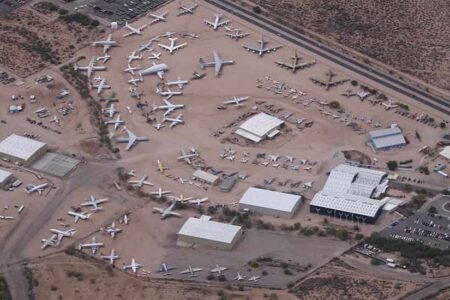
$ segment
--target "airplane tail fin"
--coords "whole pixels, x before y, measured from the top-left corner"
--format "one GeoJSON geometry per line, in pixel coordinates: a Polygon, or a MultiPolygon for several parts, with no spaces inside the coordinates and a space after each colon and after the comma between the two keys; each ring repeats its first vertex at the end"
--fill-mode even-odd
{"type": "Polygon", "coordinates": [[[79,68],[79,66],[76,62],[73,66],[73,67],[76,72],[79,68]]]}
{"type": "Polygon", "coordinates": [[[204,69],[205,67],[205,61],[201,58],[199,58],[199,63],[201,68],[204,69]]]}

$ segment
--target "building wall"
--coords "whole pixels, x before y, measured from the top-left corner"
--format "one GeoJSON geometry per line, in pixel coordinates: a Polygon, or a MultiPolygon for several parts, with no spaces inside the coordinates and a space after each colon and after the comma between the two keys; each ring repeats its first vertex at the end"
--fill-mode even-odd
{"type": "Polygon", "coordinates": [[[334,217],[351,221],[370,224],[375,224],[378,218],[381,213],[382,209],[380,208],[377,213],[374,217],[362,216],[363,215],[349,213],[344,211],[334,210],[326,208],[310,205],[310,212],[313,213],[330,217],[334,217]],[[317,210],[320,209],[319,211],[317,210]]]}
{"type": "Polygon", "coordinates": [[[294,215],[301,201],[297,201],[297,202],[293,209],[289,212],[272,209],[241,203],[239,205],[240,210],[248,210],[255,213],[259,213],[264,215],[268,215],[281,218],[292,218],[294,215]]]}
{"type": "Polygon", "coordinates": [[[217,248],[223,250],[232,250],[235,245],[238,241],[242,235],[242,230],[240,230],[235,236],[231,243],[225,243],[196,237],[180,234],[178,234],[178,243],[192,244],[197,245],[213,248],[217,248]]]}
{"type": "Polygon", "coordinates": [[[20,163],[24,165],[24,166],[28,166],[33,163],[33,162],[47,151],[47,146],[44,146],[37,151],[27,160],[26,161],[20,158],[3,153],[0,152],[0,158],[9,160],[10,161],[14,163],[20,163]]]}

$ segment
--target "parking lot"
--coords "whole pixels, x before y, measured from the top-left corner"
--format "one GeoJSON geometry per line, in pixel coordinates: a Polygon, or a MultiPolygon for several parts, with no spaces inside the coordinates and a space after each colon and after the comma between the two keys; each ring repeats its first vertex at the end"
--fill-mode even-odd
{"type": "Polygon", "coordinates": [[[157,7],[166,2],[166,0],[147,0],[143,1],[133,0],[96,0],[87,5],[92,8],[92,11],[94,15],[114,21],[126,20],[130,20],[151,10],[157,7]]]}
{"type": "Polygon", "coordinates": [[[438,215],[434,215],[422,212],[424,213],[417,213],[407,218],[396,221],[380,232],[381,236],[390,237],[403,240],[407,242],[411,242],[418,241],[423,243],[428,246],[443,249],[450,249],[450,217],[446,217],[438,215]]]}

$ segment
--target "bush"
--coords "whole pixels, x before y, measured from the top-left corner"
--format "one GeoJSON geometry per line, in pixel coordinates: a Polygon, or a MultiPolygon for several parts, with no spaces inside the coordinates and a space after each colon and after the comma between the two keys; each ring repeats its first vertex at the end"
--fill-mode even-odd
{"type": "Polygon", "coordinates": [[[436,214],[437,212],[437,210],[435,206],[431,206],[428,208],[428,212],[432,214],[436,214]]]}
{"type": "Polygon", "coordinates": [[[353,80],[349,83],[351,83],[351,85],[356,87],[358,85],[358,81],[354,80],[353,80]]]}
{"type": "Polygon", "coordinates": [[[388,161],[386,164],[388,169],[392,171],[396,170],[398,166],[397,161],[388,161]]]}
{"type": "Polygon", "coordinates": [[[259,14],[263,13],[262,12],[262,9],[258,6],[254,6],[253,8],[253,12],[259,14]]]}
{"type": "Polygon", "coordinates": [[[329,107],[332,109],[340,109],[341,106],[339,102],[337,101],[332,101],[329,103],[329,107]]]}
{"type": "Polygon", "coordinates": [[[382,263],[379,259],[373,258],[371,258],[371,262],[370,260],[371,265],[377,266],[382,264],[382,263]]]}

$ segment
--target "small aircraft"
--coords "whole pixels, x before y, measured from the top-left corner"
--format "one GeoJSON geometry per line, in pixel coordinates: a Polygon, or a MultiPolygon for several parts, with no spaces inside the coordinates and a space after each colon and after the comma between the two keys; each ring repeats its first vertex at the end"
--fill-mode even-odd
{"type": "Polygon", "coordinates": [[[361,99],[359,100],[364,101],[366,97],[367,98],[370,94],[370,93],[366,91],[359,91],[361,92],[357,92],[356,95],[361,99]]]}
{"type": "Polygon", "coordinates": [[[166,126],[160,123],[157,123],[153,125],[154,128],[159,131],[161,129],[165,127],[166,126]]]}
{"type": "Polygon", "coordinates": [[[246,36],[250,35],[250,33],[246,33],[239,29],[235,29],[230,27],[224,26],[227,32],[226,31],[225,35],[237,41],[242,38],[246,37],[246,36]]]}
{"type": "Polygon", "coordinates": [[[96,237],[94,236],[91,243],[84,243],[86,244],[81,243],[79,244],[78,249],[81,250],[85,248],[90,248],[92,252],[92,254],[95,254],[98,250],[99,248],[104,246],[104,244],[96,241],[96,237]]]}
{"type": "Polygon", "coordinates": [[[386,110],[390,110],[390,109],[398,107],[398,105],[396,104],[394,104],[390,101],[386,101],[388,102],[382,102],[382,104],[385,108],[386,110]]]}
{"type": "MultiPolygon", "coordinates": [[[[160,198],[164,195],[171,193],[171,191],[165,191],[161,188],[163,187],[159,187],[157,191],[152,192],[149,194],[157,196],[159,198],[160,198]]],[[[174,207],[171,205],[169,210],[170,210],[174,207]]],[[[154,210],[156,210],[155,208],[154,210]]]]}
{"type": "Polygon", "coordinates": [[[198,7],[198,4],[195,3],[190,6],[187,7],[180,4],[178,8],[180,10],[177,14],[177,16],[183,15],[186,14],[194,14],[194,10],[198,7]]]}
{"type": "Polygon", "coordinates": [[[156,93],[162,96],[165,96],[165,99],[168,100],[173,96],[180,95],[184,94],[183,93],[182,91],[171,91],[168,87],[167,91],[164,91],[158,88],[156,89],[156,93]]]}
{"type": "Polygon", "coordinates": [[[164,117],[162,121],[165,122],[171,122],[169,126],[169,128],[172,128],[179,124],[184,124],[184,120],[182,119],[183,115],[184,114],[180,114],[175,118],[164,117]]]}
{"type": "Polygon", "coordinates": [[[336,75],[335,73],[330,70],[326,73],[327,79],[327,81],[326,82],[312,78],[309,79],[314,83],[324,87],[327,92],[331,87],[334,87],[343,84],[348,81],[349,81],[349,79],[345,79],[341,80],[333,81],[333,77],[337,76],[336,75]]]}
{"type": "Polygon", "coordinates": [[[116,227],[114,220],[109,227],[107,227],[105,231],[114,239],[117,233],[121,232],[122,230],[116,227]]]}
{"type": "Polygon", "coordinates": [[[311,189],[313,184],[313,183],[314,182],[311,181],[303,183],[303,187],[306,189],[311,189]]]}
{"type": "Polygon", "coordinates": [[[49,239],[44,239],[46,238],[41,239],[42,244],[41,249],[44,249],[48,247],[49,246],[56,247],[58,243],[58,238],[57,240],[58,235],[57,234],[53,234],[49,239]]]}
{"type": "Polygon", "coordinates": [[[241,102],[243,102],[250,98],[248,97],[250,96],[239,97],[233,96],[233,99],[227,100],[222,103],[226,105],[234,104],[236,106],[241,106],[241,102]]]}
{"type": "Polygon", "coordinates": [[[142,30],[148,26],[148,24],[144,24],[144,25],[138,28],[135,28],[128,24],[128,22],[125,23],[126,30],[127,28],[130,32],[127,33],[122,36],[127,37],[133,35],[142,35],[142,30]]]}
{"type": "Polygon", "coordinates": [[[96,198],[92,195],[90,195],[87,201],[80,204],[81,207],[92,206],[91,210],[95,211],[99,210],[103,209],[102,208],[99,204],[109,201],[109,199],[108,198],[98,199],[96,198]]]}
{"type": "Polygon", "coordinates": [[[168,197],[175,201],[181,202],[185,202],[190,200],[193,198],[191,197],[186,197],[183,195],[179,195],[181,196],[176,197],[178,196],[170,196],[168,197]]]}
{"type": "Polygon", "coordinates": [[[194,266],[194,268],[190,265],[189,264],[188,268],[180,272],[180,274],[189,274],[189,277],[195,277],[198,276],[194,273],[202,271],[204,269],[200,268],[195,268],[194,266]]]}
{"type": "Polygon", "coordinates": [[[106,40],[95,41],[91,44],[94,46],[103,46],[103,53],[106,54],[109,49],[114,46],[116,46],[118,45],[117,41],[113,41],[112,39],[112,35],[110,34],[109,34],[106,40]]]}
{"type": "Polygon", "coordinates": [[[190,165],[192,163],[190,159],[190,158],[194,157],[198,157],[200,155],[197,153],[187,154],[184,149],[181,149],[181,156],[180,156],[176,159],[181,160],[183,160],[188,164],[190,165]]]}
{"type": "Polygon", "coordinates": [[[71,228],[71,229],[66,230],[50,229],[50,232],[57,235],[57,244],[55,245],[59,245],[63,238],[65,237],[69,237],[69,238],[73,236],[76,232],[76,230],[71,228]]]}
{"type": "Polygon", "coordinates": [[[102,255],[101,258],[105,260],[108,260],[111,265],[114,265],[114,261],[120,258],[118,254],[117,256],[115,253],[115,251],[116,250],[112,249],[110,255],[102,255]]]}
{"type": "Polygon", "coordinates": [[[127,128],[125,126],[124,129],[126,132],[128,136],[129,137],[123,138],[125,137],[117,137],[113,136],[112,138],[115,142],[120,143],[127,143],[126,150],[128,151],[133,147],[139,142],[144,141],[148,141],[148,137],[142,136],[137,136],[127,128]]]}
{"type": "Polygon", "coordinates": [[[96,61],[102,61],[103,65],[104,64],[112,57],[110,55],[106,54],[102,56],[97,56],[96,59],[96,61]]]}
{"type": "Polygon", "coordinates": [[[178,77],[177,80],[175,80],[167,81],[166,84],[168,86],[176,85],[181,89],[183,89],[185,85],[189,83],[189,80],[185,80],[180,77],[178,77]]]}
{"type": "Polygon", "coordinates": [[[190,203],[195,204],[198,206],[201,206],[202,204],[203,203],[208,201],[208,197],[203,197],[205,198],[200,198],[187,201],[190,203]]]}
{"type": "Polygon", "coordinates": [[[115,109],[115,105],[112,103],[109,108],[103,108],[102,110],[103,114],[107,115],[111,118],[114,117],[115,114],[119,112],[119,111],[115,109]]]}
{"type": "Polygon", "coordinates": [[[171,205],[169,207],[164,209],[155,207],[154,206],[153,210],[158,212],[161,214],[160,219],[163,220],[171,216],[181,217],[180,216],[182,215],[173,211],[173,210],[176,204],[176,201],[173,201],[171,205]]]}
{"type": "Polygon", "coordinates": [[[257,282],[260,278],[260,276],[252,276],[247,280],[250,281],[257,282]]]}
{"type": "Polygon", "coordinates": [[[132,273],[136,273],[139,269],[143,267],[143,265],[136,262],[136,261],[133,257],[130,265],[128,265],[124,264],[123,266],[123,270],[131,269],[134,272],[132,273]]]}
{"type": "Polygon", "coordinates": [[[212,271],[209,272],[214,273],[219,273],[217,274],[221,275],[223,274],[221,273],[229,268],[218,266],[220,265],[216,265],[216,267],[210,270],[212,271]]]}
{"type": "Polygon", "coordinates": [[[242,275],[241,275],[238,271],[236,275],[233,279],[233,280],[242,281],[247,277],[242,275]]]}
{"type": "Polygon", "coordinates": [[[94,86],[92,87],[97,89],[97,95],[100,95],[104,89],[109,89],[112,87],[106,83],[106,78],[100,78],[99,82],[98,83],[93,85],[94,86]]]}
{"type": "Polygon", "coordinates": [[[243,48],[249,51],[254,53],[258,53],[259,56],[263,56],[264,53],[268,53],[273,52],[280,48],[282,48],[282,46],[280,45],[272,47],[266,47],[266,44],[269,42],[265,40],[263,36],[262,36],[260,40],[256,41],[259,43],[259,46],[255,47],[251,46],[242,45],[243,48]]]}
{"type": "Polygon", "coordinates": [[[76,223],[80,220],[85,220],[89,219],[89,218],[92,214],[87,211],[78,213],[76,212],[70,211],[69,210],[68,215],[75,217],[74,218],[75,223],[76,223]]]}
{"type": "Polygon", "coordinates": [[[161,106],[153,105],[152,111],[161,110],[166,110],[166,111],[163,116],[166,116],[171,113],[177,109],[183,108],[186,106],[183,104],[175,104],[165,99],[163,99],[165,105],[159,105],[161,106]]]}
{"type": "Polygon", "coordinates": [[[95,56],[91,58],[91,59],[87,66],[79,66],[76,62],[73,67],[76,72],[78,70],[83,71],[87,71],[87,77],[90,78],[95,71],[103,71],[107,69],[107,67],[105,66],[96,66],[95,63],[96,59],[95,56]]]}
{"type": "Polygon", "coordinates": [[[168,167],[164,167],[162,162],[159,160],[157,160],[158,167],[158,171],[161,173],[164,173],[164,171],[169,169],[168,167]]]}
{"type": "Polygon", "coordinates": [[[139,78],[130,77],[132,78],[128,80],[128,84],[133,84],[131,85],[137,86],[138,81],[139,82],[143,82],[143,80],[142,76],[137,77],[139,78]]]}
{"type": "Polygon", "coordinates": [[[229,20],[221,21],[222,14],[214,14],[214,21],[210,21],[206,19],[204,19],[204,23],[210,26],[215,30],[216,30],[220,27],[226,25],[231,21],[229,20]]]}
{"type": "Polygon", "coordinates": [[[173,52],[182,48],[186,46],[187,44],[186,42],[178,45],[176,45],[176,42],[178,38],[169,38],[170,42],[170,45],[160,44],[162,43],[158,44],[161,48],[167,51],[169,51],[170,54],[173,54],[173,52]]]}
{"type": "Polygon", "coordinates": [[[125,213],[123,216],[122,221],[125,225],[128,225],[130,220],[128,216],[129,216],[129,213],[125,213]]]}
{"type": "Polygon", "coordinates": [[[154,19],[148,24],[150,25],[159,22],[166,22],[166,17],[165,17],[168,13],[170,11],[166,11],[160,15],[152,14],[150,13],[146,15],[149,16],[154,19]]]}
{"type": "Polygon", "coordinates": [[[192,75],[191,80],[197,80],[201,79],[206,76],[206,73],[199,73],[195,71],[194,71],[192,75]]]}
{"type": "Polygon", "coordinates": [[[136,51],[134,51],[129,55],[127,56],[128,62],[129,65],[132,61],[136,60],[140,60],[142,59],[142,55],[138,55],[136,51]]]}
{"type": "Polygon", "coordinates": [[[38,192],[39,195],[42,195],[42,192],[47,188],[49,184],[48,183],[44,183],[42,184],[36,185],[32,184],[28,185],[25,189],[25,192],[26,190],[27,194],[31,194],[35,192],[38,192]]]}
{"type": "Polygon", "coordinates": [[[156,271],[160,273],[165,273],[163,274],[164,276],[171,275],[170,270],[176,269],[176,266],[169,266],[165,263],[162,263],[162,266],[161,264],[160,268],[156,271]]]}
{"type": "Polygon", "coordinates": [[[214,49],[213,51],[213,61],[209,62],[204,61],[201,57],[199,60],[200,66],[203,70],[206,67],[214,66],[215,70],[215,74],[217,77],[221,74],[221,70],[224,65],[234,64],[234,60],[222,60],[222,59],[217,53],[214,49]]]}
{"type": "Polygon", "coordinates": [[[150,56],[147,58],[150,60],[154,59],[156,60],[160,60],[161,58],[161,52],[154,52],[152,51],[150,56]]]}
{"type": "Polygon", "coordinates": [[[159,37],[160,37],[159,35],[151,39],[147,42],[139,46],[138,50],[136,51],[139,53],[143,51],[151,51],[154,49],[151,46],[154,42],[159,41],[159,37]]]}
{"type": "Polygon", "coordinates": [[[114,129],[116,130],[120,127],[118,126],[125,124],[125,121],[120,118],[120,113],[115,120],[111,120],[105,121],[105,125],[115,124],[114,125],[114,129]]]}
{"type": "Polygon", "coordinates": [[[300,63],[301,58],[298,55],[296,51],[292,57],[292,63],[287,63],[279,61],[275,62],[278,66],[288,69],[292,70],[293,73],[296,73],[297,70],[306,68],[311,66],[315,64],[316,62],[315,60],[308,62],[300,63]]]}
{"type": "Polygon", "coordinates": [[[169,69],[167,65],[163,63],[161,64],[155,64],[153,61],[153,66],[150,67],[140,71],[139,74],[141,76],[147,75],[151,75],[155,74],[161,79],[163,79],[163,76],[166,70],[167,71],[169,69]]]}
{"type": "Polygon", "coordinates": [[[134,75],[134,71],[137,71],[142,69],[143,68],[139,66],[135,67],[131,67],[129,63],[127,68],[122,71],[127,72],[128,72],[132,74],[133,75],[134,75]]]}
{"type": "Polygon", "coordinates": [[[131,180],[127,182],[130,183],[137,187],[141,187],[145,185],[152,186],[154,186],[154,184],[145,180],[149,177],[147,175],[143,175],[143,177],[141,179],[137,180],[131,180]]]}

